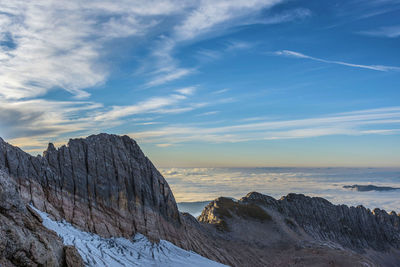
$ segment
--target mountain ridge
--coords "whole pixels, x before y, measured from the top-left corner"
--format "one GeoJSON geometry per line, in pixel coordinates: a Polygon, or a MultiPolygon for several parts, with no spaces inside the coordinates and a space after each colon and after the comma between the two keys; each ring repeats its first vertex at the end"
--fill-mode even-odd
{"type": "Polygon", "coordinates": [[[105,134],[98,134],[85,138],[71,139],[67,144],[56,149],[51,142],[42,156],[34,157],[0,139],[0,169],[16,182],[22,200],[49,214],[54,220],[65,220],[82,230],[98,234],[104,237],[123,237],[130,238],[137,233],[143,234],[152,241],[167,240],[184,249],[193,251],[212,260],[233,266],[267,266],[298,265],[321,266],[333,263],[343,266],[362,266],[366,264],[373,266],[396,266],[392,263],[399,262],[400,227],[399,215],[394,213],[389,214],[379,209],[373,214],[364,209],[332,204],[323,198],[311,198],[295,194],[290,194],[278,200],[255,192],[250,193],[237,202],[226,198],[219,198],[209,203],[203,211],[198,220],[189,214],[179,212],[172,192],[167,182],[141,150],[135,141],[129,137],[105,134]],[[339,214],[343,214],[344,222],[339,221],[339,214]]]}

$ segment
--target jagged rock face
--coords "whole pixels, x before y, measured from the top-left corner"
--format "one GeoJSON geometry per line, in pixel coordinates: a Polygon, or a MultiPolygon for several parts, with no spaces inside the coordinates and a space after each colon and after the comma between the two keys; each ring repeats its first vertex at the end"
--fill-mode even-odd
{"type": "Polygon", "coordinates": [[[214,239],[219,240],[221,246],[222,246],[233,255],[232,266],[352,266],[378,266],[378,264],[363,255],[341,248],[332,242],[318,242],[306,233],[302,227],[278,211],[261,204],[255,201],[235,201],[231,199],[220,197],[207,205],[198,219],[202,223],[204,227],[211,228],[210,233],[214,229],[214,239]]]}
{"type": "Polygon", "coordinates": [[[397,266],[400,261],[400,216],[393,212],[389,214],[385,211],[376,209],[372,212],[362,206],[354,207],[348,207],[344,205],[335,205],[322,198],[309,197],[299,194],[290,194],[278,200],[260,193],[252,192],[238,201],[221,197],[213,201],[207,205],[198,219],[205,227],[214,227],[216,239],[228,241],[224,244],[239,257],[234,259],[233,266],[245,258],[244,264],[249,264],[253,266],[280,266],[284,265],[325,266],[333,264],[339,266],[397,266]]]}
{"type": "MultiPolygon", "coordinates": [[[[53,232],[49,230],[42,225],[40,216],[27,206],[21,199],[15,182],[5,173],[0,170],[0,262],[0,266],[8,267],[9,266],[72,266],[65,263],[70,260],[71,254],[64,253],[63,243],[59,237],[53,232]]],[[[80,256],[75,254],[75,258],[77,261],[81,260],[80,256]]]]}
{"type": "Polygon", "coordinates": [[[325,199],[317,197],[308,197],[301,194],[290,194],[278,200],[276,200],[268,196],[253,192],[240,200],[244,203],[256,203],[263,206],[271,208],[293,220],[299,225],[310,235],[317,240],[327,240],[335,242],[345,247],[361,251],[364,249],[372,249],[378,251],[388,251],[392,248],[400,249],[400,216],[393,212],[389,215],[385,210],[376,209],[372,212],[362,206],[353,207],[349,207],[345,205],[334,205],[325,199]]]}
{"type": "Polygon", "coordinates": [[[178,238],[176,229],[180,227],[180,216],[172,193],[166,181],[140,149],[136,142],[127,136],[120,136],[104,134],[90,136],[85,139],[71,139],[67,145],[56,149],[51,143],[42,156],[33,157],[19,149],[0,140],[0,167],[14,177],[19,185],[22,196],[26,201],[30,201],[38,208],[51,214],[57,219],[64,219],[85,230],[99,234],[106,237],[113,236],[121,236],[130,237],[137,232],[144,234],[151,239],[157,240],[161,238],[173,241],[178,238]]]}

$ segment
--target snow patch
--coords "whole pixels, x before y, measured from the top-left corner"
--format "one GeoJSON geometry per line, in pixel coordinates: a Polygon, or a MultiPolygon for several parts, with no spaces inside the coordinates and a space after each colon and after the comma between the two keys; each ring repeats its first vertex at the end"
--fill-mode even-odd
{"type": "Polygon", "coordinates": [[[54,231],[60,236],[63,241],[64,245],[74,245],[77,249],[81,256],[87,266],[102,266],[113,267],[128,266],[175,267],[221,267],[225,265],[212,261],[193,252],[184,250],[163,239],[157,244],[153,244],[143,235],[137,234],[130,240],[123,238],[103,238],[95,234],[81,231],[65,221],[57,222],[49,218],[48,214],[37,209],[32,206],[33,209],[40,215],[43,220],[43,225],[49,229],[54,231]]]}

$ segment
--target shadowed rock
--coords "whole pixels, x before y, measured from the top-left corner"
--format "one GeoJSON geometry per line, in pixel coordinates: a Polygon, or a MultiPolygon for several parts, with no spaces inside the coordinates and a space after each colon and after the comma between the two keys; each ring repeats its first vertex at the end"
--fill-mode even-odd
{"type": "Polygon", "coordinates": [[[84,267],[84,263],[77,249],[73,246],[64,246],[65,260],[65,265],[68,267],[84,267]]]}
{"type": "Polygon", "coordinates": [[[380,251],[389,251],[392,247],[400,249],[400,216],[394,212],[388,214],[385,210],[375,209],[372,211],[362,206],[353,207],[349,207],[345,205],[335,205],[322,198],[316,197],[308,197],[301,194],[290,194],[277,200],[259,193],[253,192],[240,200],[244,203],[258,203],[259,205],[273,209],[293,220],[315,239],[333,241],[345,247],[357,250],[368,249],[372,249],[380,251]]]}
{"type": "MultiPolygon", "coordinates": [[[[67,265],[70,261],[71,253],[65,253],[64,247],[61,239],[54,232],[49,230],[43,226],[40,216],[22,201],[18,192],[16,183],[7,174],[0,170],[0,266],[75,266],[79,267],[84,265],[67,265]]],[[[82,260],[79,254],[74,254],[74,261],[78,262],[82,260]]]]}

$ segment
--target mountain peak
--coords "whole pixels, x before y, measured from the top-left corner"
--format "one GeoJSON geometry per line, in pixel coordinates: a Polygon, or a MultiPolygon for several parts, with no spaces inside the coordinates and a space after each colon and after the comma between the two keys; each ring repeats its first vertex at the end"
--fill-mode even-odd
{"type": "Polygon", "coordinates": [[[0,168],[5,170],[20,183],[22,196],[37,207],[49,213],[56,218],[65,219],[84,230],[90,231],[107,237],[112,236],[122,236],[129,237],[138,232],[146,235],[151,239],[156,240],[160,238],[168,239],[175,235],[174,228],[180,226],[180,215],[173,194],[167,183],[151,162],[144,154],[134,140],[127,136],[120,136],[102,133],[84,138],[70,139],[67,146],[62,146],[57,149],[50,143],[42,158],[33,157],[19,149],[8,144],[3,144],[4,149],[0,149],[0,168]]]}

